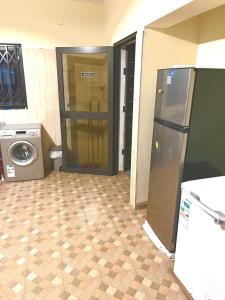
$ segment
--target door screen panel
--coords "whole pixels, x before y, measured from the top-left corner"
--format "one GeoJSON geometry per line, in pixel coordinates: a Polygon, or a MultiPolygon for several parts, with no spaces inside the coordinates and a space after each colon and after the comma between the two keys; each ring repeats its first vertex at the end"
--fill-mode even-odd
{"type": "Polygon", "coordinates": [[[69,165],[78,169],[108,169],[108,147],[109,137],[108,120],[96,120],[66,119],[67,137],[67,157],[69,165]]]}
{"type": "Polygon", "coordinates": [[[94,53],[86,54],[78,53],[76,54],[62,54],[63,74],[65,107],[65,111],[90,112],[108,112],[108,53],[94,53]]]}

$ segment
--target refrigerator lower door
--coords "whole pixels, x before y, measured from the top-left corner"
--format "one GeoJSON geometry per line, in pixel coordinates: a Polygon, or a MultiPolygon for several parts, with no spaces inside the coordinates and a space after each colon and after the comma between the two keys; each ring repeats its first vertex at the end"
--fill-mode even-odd
{"type": "Polygon", "coordinates": [[[154,126],[153,137],[151,161],[148,207],[147,218],[148,222],[156,235],[157,235],[159,239],[170,252],[174,252],[175,248],[175,244],[179,205],[180,188],[183,164],[187,138],[187,134],[178,131],[155,122],[154,126]]]}

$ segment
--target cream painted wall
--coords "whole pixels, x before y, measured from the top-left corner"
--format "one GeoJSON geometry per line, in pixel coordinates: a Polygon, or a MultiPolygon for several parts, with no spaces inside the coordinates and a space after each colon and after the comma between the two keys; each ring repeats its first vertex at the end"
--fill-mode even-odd
{"type": "Polygon", "coordinates": [[[140,94],[141,73],[142,57],[143,32],[145,26],[146,26],[155,20],[193,1],[191,0],[172,0],[168,1],[164,0],[125,0],[121,1],[107,0],[105,3],[106,29],[106,33],[110,38],[112,43],[116,42],[121,39],[137,31],[136,44],[135,73],[134,80],[133,124],[132,139],[131,175],[130,186],[130,201],[133,207],[135,207],[137,202],[137,180],[141,180],[136,177],[139,176],[143,176],[139,174],[141,166],[137,165],[138,160],[137,155],[137,151],[139,146],[138,142],[139,120],[140,94]]]}
{"type": "Polygon", "coordinates": [[[32,0],[34,1],[23,0],[19,1],[13,0],[1,4],[1,10],[10,12],[10,19],[7,14],[2,14],[0,21],[0,42],[22,43],[25,63],[25,74],[28,90],[28,110],[6,111],[0,113],[0,120],[10,123],[19,122],[42,122],[51,138],[56,143],[60,143],[58,100],[56,73],[55,55],[54,50],[49,50],[59,46],[81,46],[108,45],[136,31],[138,32],[137,37],[136,51],[137,55],[135,74],[134,103],[135,118],[133,126],[133,143],[131,188],[131,199],[133,206],[135,206],[136,196],[136,178],[137,142],[139,107],[140,82],[142,51],[142,46],[143,28],[152,21],[186,4],[191,2],[191,0],[173,0],[169,1],[163,0],[159,1],[151,0],[125,0],[121,1],[107,0],[104,5],[101,3],[92,3],[84,1],[54,0],[32,0]],[[50,64],[46,58],[49,54],[51,57],[50,64]],[[32,61],[39,57],[39,63],[32,61]],[[38,104],[41,100],[41,108],[38,104]]]}
{"type": "Polygon", "coordinates": [[[149,25],[152,28],[167,28],[175,25],[197,16],[208,11],[225,4],[225,0],[194,0],[189,3],[185,5],[179,9],[177,9],[166,15],[156,20],[149,25]]]}
{"type": "Polygon", "coordinates": [[[151,146],[153,123],[154,106],[155,98],[156,74],[156,70],[161,67],[168,67],[179,64],[194,64],[200,67],[206,67],[225,68],[225,5],[209,11],[194,18],[181,23],[168,29],[148,30],[145,31],[143,51],[143,57],[141,86],[140,109],[139,130],[137,164],[136,203],[142,203],[147,201],[150,161],[151,146]]]}
{"type": "Polygon", "coordinates": [[[196,64],[199,66],[213,67],[220,68],[225,68],[225,54],[224,56],[225,50],[225,4],[204,14],[200,15],[200,31],[199,44],[197,54],[196,64]]]}
{"type": "Polygon", "coordinates": [[[8,124],[31,123],[42,123],[45,130],[44,131],[43,147],[45,160],[47,166],[49,165],[48,154],[48,149],[52,147],[55,144],[59,145],[61,142],[59,115],[58,90],[58,84],[57,79],[55,49],[50,49],[28,48],[23,48],[23,55],[26,89],[28,105],[28,109],[8,110],[0,110],[0,121],[8,124]]]}
{"type": "Polygon", "coordinates": [[[28,105],[28,109],[8,110],[0,110],[0,121],[8,124],[29,123],[42,123],[42,124],[49,136],[53,143],[60,144],[61,140],[59,116],[58,87],[56,67],[55,49],[50,49],[28,48],[23,48],[24,71],[25,75],[26,89],[28,105]]]}
{"type": "MultiPolygon", "coordinates": [[[[137,31],[136,56],[135,82],[134,91],[134,111],[132,157],[131,186],[131,202],[134,207],[136,201],[141,202],[145,201],[136,194],[136,188],[144,176],[140,172],[142,165],[139,160],[137,150],[140,142],[143,138],[142,133],[138,138],[139,123],[139,106],[148,93],[148,84],[143,82],[146,86],[142,90],[144,97],[140,99],[141,65],[142,67],[142,42],[144,26],[149,24],[155,20],[189,3],[193,2],[192,0],[162,0],[158,1],[154,0],[126,0],[120,1],[110,0],[106,0],[104,5],[100,3],[92,3],[84,1],[56,0],[32,0],[34,1],[23,0],[19,1],[14,0],[2,3],[1,9],[5,11],[10,11],[10,20],[7,14],[2,15],[0,21],[0,38],[1,42],[15,42],[22,43],[24,50],[24,60],[33,60],[36,56],[41,56],[43,51],[49,54],[52,58],[56,56],[53,49],[57,46],[81,46],[108,45],[136,31],[137,31]],[[62,22],[65,25],[57,25],[62,22]]],[[[37,79],[40,84],[39,88],[35,86],[28,88],[35,92],[28,91],[28,99],[29,109],[26,111],[10,111],[0,112],[0,121],[15,122],[16,119],[19,122],[35,122],[39,120],[45,124],[46,129],[55,143],[60,143],[59,116],[58,107],[55,106],[58,101],[58,96],[55,78],[56,74],[56,66],[53,58],[51,67],[43,57],[44,62],[35,66],[25,68],[25,73],[26,81],[37,79]],[[41,86],[43,83],[43,79],[49,76],[48,69],[51,69],[52,87],[41,86]],[[36,109],[39,107],[34,102],[44,98],[41,110],[36,109]]],[[[172,38],[178,42],[179,36],[172,38]]],[[[146,58],[149,53],[144,49],[146,58]]],[[[162,33],[165,41],[167,35],[162,33]]],[[[197,3],[201,0],[193,0],[197,3]]],[[[191,42],[186,41],[186,45],[191,42]]]]}
{"type": "Polygon", "coordinates": [[[0,43],[21,43],[23,48],[23,54],[28,105],[28,110],[10,110],[4,111],[0,110],[0,121],[8,123],[22,123],[41,122],[49,136],[49,140],[45,139],[46,147],[50,147],[51,143],[50,140],[56,144],[61,144],[58,96],[58,88],[56,68],[55,46],[88,46],[107,45],[107,41],[103,24],[104,22],[104,15],[103,4],[99,3],[93,3],[64,0],[32,0],[34,1],[22,0],[19,1],[13,0],[1,3],[1,10],[9,13],[1,14],[0,23],[0,43]],[[58,21],[64,24],[65,25],[58,25],[58,21]]]}
{"type": "Polygon", "coordinates": [[[34,49],[24,48],[23,53],[24,67],[27,97],[28,103],[28,109],[16,110],[0,110],[0,119],[5,121],[7,123],[13,122],[14,123],[21,123],[26,122],[30,123],[35,122],[42,122],[44,126],[48,128],[49,133],[54,141],[59,144],[61,138],[57,132],[59,128],[57,125],[56,119],[58,119],[59,112],[58,105],[58,87],[55,60],[55,49],[34,49]]]}
{"type": "Polygon", "coordinates": [[[30,1],[26,0],[13,0],[9,1],[2,1],[0,10],[6,12],[1,14],[0,23],[0,38],[1,42],[22,43],[24,47],[33,48],[37,47],[46,48],[54,48],[57,46],[89,46],[106,45],[108,42],[105,33],[105,29],[103,25],[104,21],[104,15],[103,4],[97,3],[63,0],[34,0],[30,1]],[[58,22],[65,24],[63,25],[58,25],[58,22]]]}
{"type": "Polygon", "coordinates": [[[143,28],[155,20],[193,1],[191,0],[169,0],[171,1],[163,0],[124,0],[120,1],[110,0],[106,0],[105,4],[106,28],[107,35],[111,37],[111,41],[112,43],[117,41],[136,31],[143,30],[143,28]]]}
{"type": "Polygon", "coordinates": [[[147,202],[148,198],[149,174],[150,170],[151,148],[155,99],[155,91],[157,75],[157,69],[170,67],[174,65],[184,64],[186,65],[195,64],[197,48],[198,32],[198,20],[197,18],[165,30],[166,33],[150,29],[146,29],[144,34],[143,57],[141,84],[140,109],[139,126],[138,144],[137,165],[136,204],[147,202]]]}

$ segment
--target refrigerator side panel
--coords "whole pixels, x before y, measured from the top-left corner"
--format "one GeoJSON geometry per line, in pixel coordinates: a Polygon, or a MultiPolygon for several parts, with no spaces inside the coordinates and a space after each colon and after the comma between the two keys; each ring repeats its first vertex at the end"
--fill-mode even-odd
{"type": "Polygon", "coordinates": [[[192,100],[194,84],[195,74],[195,69],[191,68],[187,68],[185,69],[173,69],[159,70],[158,73],[156,92],[155,117],[181,126],[189,126],[190,113],[191,109],[192,100]]]}
{"type": "Polygon", "coordinates": [[[225,174],[225,70],[221,69],[197,69],[196,78],[190,124],[190,129],[187,148],[184,171],[184,176],[183,181],[220,176],[225,174]]]}
{"type": "Polygon", "coordinates": [[[184,155],[186,146],[187,134],[172,129],[155,122],[154,125],[152,150],[151,167],[150,173],[149,194],[147,217],[148,222],[155,233],[168,250],[172,252],[175,250],[175,243],[179,206],[180,184],[182,173],[184,155]]]}

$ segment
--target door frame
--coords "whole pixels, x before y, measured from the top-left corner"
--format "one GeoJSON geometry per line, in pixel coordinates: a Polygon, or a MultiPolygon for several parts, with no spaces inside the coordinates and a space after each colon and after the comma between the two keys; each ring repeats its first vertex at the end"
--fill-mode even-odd
{"type": "MultiPolygon", "coordinates": [[[[119,115],[120,117],[120,87],[121,89],[120,81],[121,61],[121,57],[120,53],[122,48],[130,44],[135,43],[136,45],[136,42],[137,32],[135,32],[130,35],[113,44],[114,50],[114,101],[116,104],[116,110],[115,115],[117,116],[115,120],[115,130],[114,141],[115,139],[114,146],[114,158],[116,162],[117,167],[117,171],[118,173],[119,165],[119,130],[120,126],[119,126],[121,121],[119,115]]],[[[131,147],[131,151],[132,153],[132,149],[131,147]]],[[[125,130],[124,133],[125,135],[125,130]]]]}
{"type": "Polygon", "coordinates": [[[90,174],[108,175],[112,175],[117,174],[118,168],[115,167],[116,161],[114,161],[114,143],[118,138],[115,129],[115,119],[116,103],[113,92],[114,90],[114,62],[113,47],[107,46],[102,47],[56,47],[57,72],[58,78],[59,107],[60,109],[61,136],[62,140],[63,162],[63,168],[65,171],[90,174]],[[107,53],[108,55],[108,112],[78,112],[65,111],[64,90],[63,71],[62,54],[80,54],[84,54],[107,53]],[[109,131],[108,142],[108,168],[104,169],[78,168],[73,167],[69,166],[68,161],[67,148],[66,127],[66,119],[72,119],[103,120],[107,120],[109,125],[108,127],[109,131]]]}

